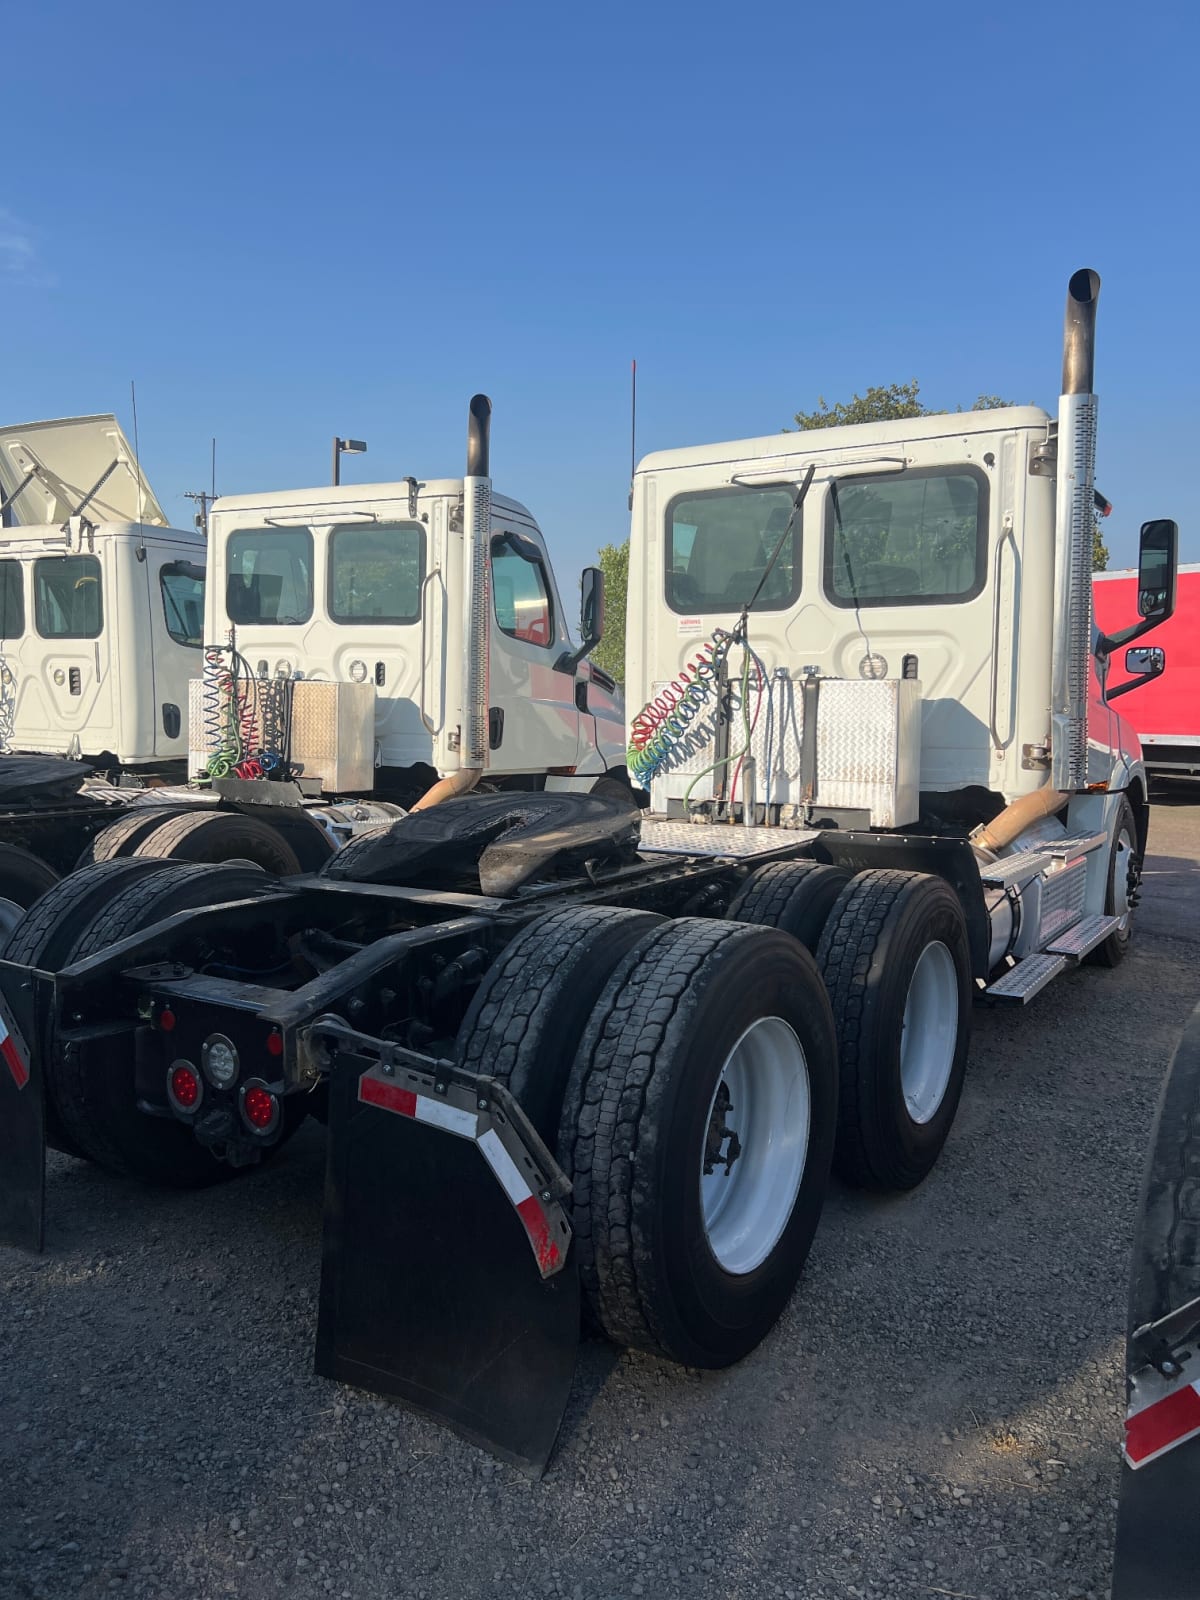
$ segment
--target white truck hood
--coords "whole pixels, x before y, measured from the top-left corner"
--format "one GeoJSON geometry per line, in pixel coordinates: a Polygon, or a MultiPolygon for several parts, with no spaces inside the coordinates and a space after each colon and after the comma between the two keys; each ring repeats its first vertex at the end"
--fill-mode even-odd
{"type": "Polygon", "coordinates": [[[80,511],[93,523],[128,522],[166,526],[166,519],[114,415],[103,414],[0,427],[0,502],[12,499],[5,520],[25,526],[61,524],[80,511]]]}

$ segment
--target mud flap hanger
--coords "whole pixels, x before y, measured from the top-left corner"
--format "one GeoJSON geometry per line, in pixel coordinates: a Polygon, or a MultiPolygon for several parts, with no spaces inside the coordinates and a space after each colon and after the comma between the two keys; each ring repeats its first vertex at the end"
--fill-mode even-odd
{"type": "Polygon", "coordinates": [[[49,976],[9,962],[0,962],[0,1243],[37,1252],[43,1248],[45,1204],[45,1094],[39,1054],[30,1044],[36,1037],[36,1018],[49,1016],[54,984],[49,976]]]}
{"type": "Polygon", "coordinates": [[[356,1033],[336,1017],[316,1020],[307,1042],[330,1076],[330,1108],[324,1238],[315,1370],[324,1376],[409,1402],[511,1463],[540,1475],[549,1459],[571,1388],[579,1330],[579,1286],[566,1203],[571,1186],[504,1085],[451,1063],[356,1033]]]}

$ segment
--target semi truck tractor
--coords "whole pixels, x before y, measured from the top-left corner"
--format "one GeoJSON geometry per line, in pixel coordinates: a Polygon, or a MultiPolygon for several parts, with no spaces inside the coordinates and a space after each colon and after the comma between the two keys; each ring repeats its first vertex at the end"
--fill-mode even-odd
{"type": "MultiPolygon", "coordinates": [[[[632,702],[625,767],[652,802],[648,813],[606,794],[467,793],[503,764],[515,698],[500,657],[529,585],[502,603],[488,547],[531,560],[520,515],[494,504],[476,450],[461,491],[461,539],[439,551],[459,494],[376,507],[377,526],[409,526],[404,600],[380,601],[411,643],[392,657],[358,637],[325,669],[340,682],[384,672],[410,684],[415,711],[386,735],[389,767],[431,739],[438,780],[422,808],[351,839],[318,873],[281,880],[248,867],[128,860],[92,866],[46,897],[13,932],[0,963],[5,1072],[0,1072],[0,1238],[36,1248],[43,1241],[45,1131],[111,1172],[195,1186],[274,1155],[308,1112],[327,1123],[328,1164],[316,1359],[321,1374],[410,1402],[534,1473],[547,1463],[570,1390],[581,1311],[613,1341],[699,1368],[733,1363],[762,1341],[798,1284],[834,1165],[851,1184],[900,1192],[925,1180],[950,1134],[965,1080],[973,1003],[1023,1006],[1085,959],[1115,965],[1129,951],[1149,822],[1145,769],[1107,665],[1172,611],[1178,529],[1166,519],[1142,527],[1138,602],[1123,626],[1097,633],[1091,606],[1096,273],[1070,278],[1058,419],[1031,407],[762,438],[648,456],[633,480],[628,631],[632,702]],[[441,659],[445,694],[422,688],[421,666],[441,659]]],[[[347,520],[337,501],[271,509],[236,506],[219,590],[247,609],[237,649],[258,683],[290,663],[273,630],[305,626],[310,571],[343,612],[375,547],[348,541],[350,577],[336,563],[347,520]],[[268,561],[261,529],[291,529],[294,517],[313,537],[277,542],[268,561]]],[[[568,678],[575,652],[556,639],[549,668],[568,678]]],[[[585,584],[584,646],[599,629],[585,584]]]]}
{"type": "MultiPolygon", "coordinates": [[[[515,500],[492,495],[488,523],[473,549],[491,600],[470,625],[490,636],[465,648],[462,630],[463,481],[458,479],[250,495],[219,500],[208,518],[209,535],[170,528],[114,416],[93,416],[0,429],[0,929],[6,932],[39,894],[77,863],[136,856],[208,862],[239,857],[284,875],[318,868],[354,830],[467,788],[545,787],[586,792],[598,786],[632,800],[625,768],[623,714],[614,682],[586,660],[591,643],[575,644],[541,533],[530,513],[515,500]],[[461,664],[479,660],[487,697],[485,747],[471,770],[462,766],[461,664]]],[[[486,483],[490,405],[478,396],[471,413],[470,447],[477,480],[486,483]]],[[[589,628],[600,626],[600,574],[587,573],[589,628]]]]}

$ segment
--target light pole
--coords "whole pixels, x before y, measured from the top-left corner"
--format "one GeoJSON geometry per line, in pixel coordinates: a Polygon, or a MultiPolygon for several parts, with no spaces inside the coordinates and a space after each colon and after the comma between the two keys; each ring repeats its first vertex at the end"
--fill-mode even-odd
{"type": "Polygon", "coordinates": [[[357,454],[366,453],[368,447],[364,441],[334,436],[332,454],[332,486],[340,486],[340,458],[343,453],[357,454]]]}

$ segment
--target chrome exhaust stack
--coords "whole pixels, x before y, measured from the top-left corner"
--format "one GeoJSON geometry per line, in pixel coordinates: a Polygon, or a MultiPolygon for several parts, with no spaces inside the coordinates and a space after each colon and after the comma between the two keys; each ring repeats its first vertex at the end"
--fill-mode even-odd
{"type": "Polygon", "coordinates": [[[1058,412],[1055,553],[1054,634],[1051,695],[1052,786],[1059,791],[1080,790],[1087,782],[1087,709],[1089,689],[1092,621],[1092,568],[1097,400],[1093,392],[1095,324],[1100,278],[1092,269],[1079,269],[1069,280],[1064,331],[1062,392],[1058,412]]]}
{"type": "MultiPolygon", "coordinates": [[[[447,662],[447,705],[452,707],[447,745],[437,761],[444,775],[410,808],[417,812],[472,790],[480,780],[489,758],[490,652],[490,530],[491,514],[490,435],[491,401],[479,393],[470,400],[460,548],[447,554],[447,574],[451,594],[456,584],[461,585],[461,653],[452,653],[447,662]]],[[[448,539],[454,540],[453,524],[448,539]]]]}

